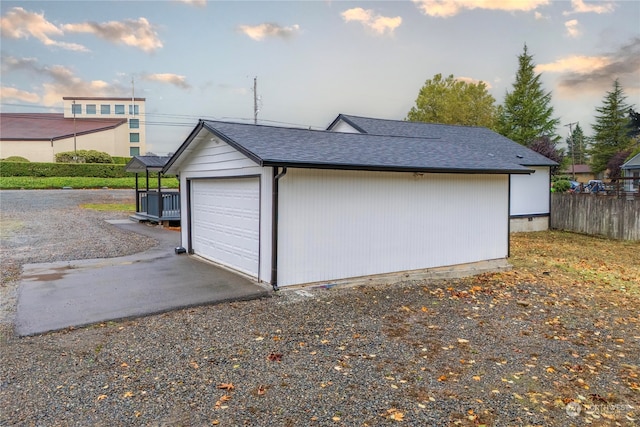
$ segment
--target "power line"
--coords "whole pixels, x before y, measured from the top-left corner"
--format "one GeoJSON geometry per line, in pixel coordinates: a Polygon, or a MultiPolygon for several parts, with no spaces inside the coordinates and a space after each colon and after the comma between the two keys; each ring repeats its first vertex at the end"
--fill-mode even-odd
{"type": "MultiPolygon", "coordinates": [[[[146,112],[137,116],[140,118],[140,124],[155,126],[176,126],[195,127],[198,120],[227,121],[235,121],[247,123],[255,122],[256,117],[252,118],[242,117],[231,117],[227,116],[219,117],[204,115],[172,114],[165,113],[146,112]],[[157,120],[162,118],[173,119],[165,121],[157,120]],[[192,122],[185,122],[184,119],[193,120],[192,122]]],[[[2,113],[0,114],[23,115],[28,118],[33,114],[61,114],[65,111],[63,107],[48,107],[35,105],[23,104],[0,103],[0,106],[5,106],[20,107],[60,111],[60,113],[31,113],[27,112],[13,113],[2,113]]],[[[309,129],[324,130],[324,127],[312,125],[288,122],[275,120],[261,119],[261,123],[278,125],[291,126],[309,129]]],[[[79,120],[105,121],[105,123],[110,123],[121,118],[117,117],[94,117],[83,115],[79,120]]],[[[36,118],[32,117],[32,119],[43,120],[58,120],[59,118],[53,117],[49,118],[40,116],[36,118]]]]}

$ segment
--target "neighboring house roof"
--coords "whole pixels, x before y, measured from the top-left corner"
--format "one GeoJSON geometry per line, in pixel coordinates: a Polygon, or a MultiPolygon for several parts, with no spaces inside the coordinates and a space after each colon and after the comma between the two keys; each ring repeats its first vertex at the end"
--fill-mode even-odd
{"type": "Polygon", "coordinates": [[[590,166],[585,164],[577,164],[575,165],[570,165],[562,172],[565,173],[581,173],[588,174],[592,173],[590,166]]]}
{"type": "Polygon", "coordinates": [[[506,162],[498,156],[479,149],[468,149],[439,138],[435,139],[400,136],[387,136],[323,131],[201,120],[196,127],[166,165],[164,172],[172,170],[178,159],[194,149],[190,144],[203,138],[196,138],[203,128],[217,136],[261,166],[272,166],[335,169],[389,171],[411,171],[416,172],[526,174],[532,171],[514,162],[506,162]]]}
{"type": "Polygon", "coordinates": [[[507,162],[514,162],[524,166],[556,166],[557,163],[538,153],[487,128],[470,126],[437,124],[432,123],[416,122],[370,118],[343,114],[339,114],[337,118],[326,129],[330,130],[341,120],[363,133],[375,135],[392,135],[414,137],[434,137],[466,149],[475,149],[492,154],[507,162]]]}
{"type": "Polygon", "coordinates": [[[624,169],[635,169],[640,168],[640,153],[639,153],[633,157],[622,165],[621,168],[624,169]]]}
{"type": "Polygon", "coordinates": [[[64,118],[64,114],[50,113],[0,113],[0,140],[55,140],[68,138],[74,135],[81,135],[113,129],[123,124],[127,123],[127,119],[110,119],[102,118],[90,119],[84,118],[80,119],[64,118]]]}
{"type": "Polygon", "coordinates": [[[134,156],[127,164],[125,167],[125,171],[129,172],[133,172],[137,173],[149,171],[161,171],[166,164],[170,158],[170,156],[134,156]]]}

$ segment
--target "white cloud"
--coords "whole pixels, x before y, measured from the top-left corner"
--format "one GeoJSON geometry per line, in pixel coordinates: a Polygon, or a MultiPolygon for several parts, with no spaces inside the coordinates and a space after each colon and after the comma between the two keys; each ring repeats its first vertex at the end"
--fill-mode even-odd
{"type": "Polygon", "coordinates": [[[613,12],[615,9],[615,3],[610,0],[606,0],[605,2],[585,4],[584,0],[572,0],[571,2],[572,10],[563,12],[564,15],[567,15],[577,13],[594,13],[598,14],[609,13],[613,12]]]}
{"type": "Polygon", "coordinates": [[[63,96],[122,96],[130,89],[115,85],[109,84],[101,80],[85,81],[75,75],[71,69],[61,65],[47,66],[40,66],[35,58],[18,58],[10,56],[2,56],[2,72],[7,74],[13,72],[28,73],[34,76],[34,80],[44,80],[41,90],[37,91],[42,93],[40,102],[47,106],[57,105],[61,103],[63,96]]]}
{"type": "Polygon", "coordinates": [[[16,39],[33,37],[45,45],[57,47],[68,50],[74,51],[87,52],[87,48],[79,44],[73,43],[68,43],[54,40],[50,37],[61,37],[65,34],[61,29],[45,19],[44,14],[40,14],[27,11],[20,7],[15,7],[10,10],[4,16],[0,18],[1,37],[16,39]]]}
{"type": "Polygon", "coordinates": [[[551,0],[412,0],[421,11],[425,15],[444,18],[454,16],[466,9],[476,9],[499,10],[512,12],[519,11],[524,11],[526,12],[534,10],[541,6],[549,5],[551,0]]]}
{"type": "Polygon", "coordinates": [[[160,40],[156,31],[146,18],[142,17],[136,20],[130,19],[122,21],[113,21],[102,23],[92,22],[88,22],[73,24],[66,24],[61,27],[66,31],[77,33],[89,33],[108,41],[116,43],[120,43],[141,49],[146,52],[152,52],[163,47],[162,41],[160,40]]]}
{"type": "Polygon", "coordinates": [[[367,28],[380,35],[384,35],[385,33],[392,34],[395,29],[401,25],[403,19],[399,16],[395,17],[387,17],[375,14],[374,10],[359,8],[355,8],[349,9],[341,13],[341,15],[346,22],[354,21],[360,23],[367,28]]]}
{"type": "Polygon", "coordinates": [[[579,22],[575,19],[564,22],[565,23],[565,27],[567,31],[567,36],[573,38],[578,38],[582,33],[581,28],[580,30],[579,22]]]}
{"type": "Polygon", "coordinates": [[[624,89],[635,90],[640,89],[638,78],[640,74],[640,37],[635,37],[626,44],[620,46],[614,51],[596,56],[584,56],[576,55],[568,56],[547,64],[541,64],[536,67],[536,72],[546,71],[560,74],[558,80],[559,88],[570,94],[580,93],[582,91],[595,91],[602,92],[609,89],[614,80],[618,78],[624,89]]]}
{"type": "Polygon", "coordinates": [[[191,85],[186,81],[186,77],[181,75],[174,74],[168,73],[158,73],[154,74],[143,74],[141,77],[143,80],[171,84],[176,86],[182,89],[190,89],[191,85]]]}
{"type": "Polygon", "coordinates": [[[288,27],[284,27],[278,24],[272,23],[263,23],[255,26],[243,25],[238,26],[238,30],[242,33],[253,39],[253,40],[260,41],[267,37],[278,37],[284,39],[288,39],[298,32],[300,28],[298,24],[288,27]]]}
{"type": "Polygon", "coordinates": [[[40,102],[40,96],[34,93],[20,90],[15,88],[11,87],[0,86],[0,99],[12,99],[23,102],[36,103],[40,102]]]}
{"type": "Polygon", "coordinates": [[[602,56],[588,56],[572,55],[558,60],[551,63],[537,65],[535,69],[537,73],[544,72],[551,72],[560,73],[565,72],[586,73],[596,69],[602,68],[611,63],[610,57],[602,56]]]}

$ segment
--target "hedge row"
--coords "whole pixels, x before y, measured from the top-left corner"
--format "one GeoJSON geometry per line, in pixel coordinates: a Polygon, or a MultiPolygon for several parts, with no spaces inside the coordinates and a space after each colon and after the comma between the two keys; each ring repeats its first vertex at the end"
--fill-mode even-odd
{"type": "Polygon", "coordinates": [[[133,177],[135,173],[125,172],[123,164],[101,164],[79,163],[37,163],[35,162],[25,163],[0,161],[0,176],[5,177],[15,177],[19,176],[36,177],[89,177],[110,178],[133,177]]]}
{"type": "Polygon", "coordinates": [[[131,159],[131,157],[124,157],[112,156],[113,163],[117,164],[121,164],[126,165],[131,159]]]}

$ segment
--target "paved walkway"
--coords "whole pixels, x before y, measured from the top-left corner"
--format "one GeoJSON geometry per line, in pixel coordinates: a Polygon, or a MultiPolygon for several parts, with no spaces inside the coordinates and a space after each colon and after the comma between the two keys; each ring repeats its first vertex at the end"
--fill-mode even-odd
{"type": "Polygon", "coordinates": [[[187,307],[266,297],[272,294],[269,290],[241,276],[184,254],[180,255],[175,254],[175,247],[179,245],[179,232],[125,220],[111,221],[119,228],[149,236],[159,241],[158,245],[142,253],[124,257],[24,265],[20,284],[15,325],[15,332],[21,336],[33,335],[55,330],[84,326],[105,321],[139,317],[187,307]]]}

